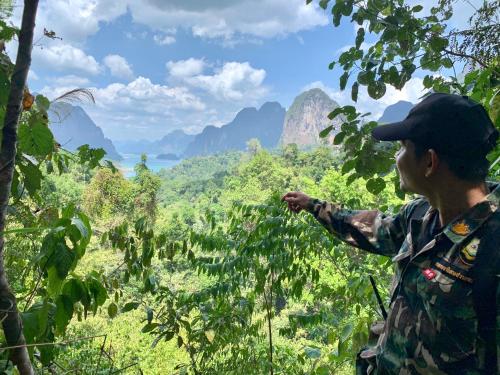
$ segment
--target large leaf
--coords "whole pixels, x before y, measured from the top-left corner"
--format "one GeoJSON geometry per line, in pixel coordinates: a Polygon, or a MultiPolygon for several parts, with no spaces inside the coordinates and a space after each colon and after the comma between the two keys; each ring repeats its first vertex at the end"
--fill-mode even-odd
{"type": "Polygon", "coordinates": [[[73,315],[73,306],[74,304],[72,298],[64,294],[57,296],[56,303],[56,312],[55,316],[56,328],[59,333],[64,333],[73,315]]]}
{"type": "Polygon", "coordinates": [[[56,247],[54,254],[53,252],[52,258],[49,264],[54,266],[60,279],[64,280],[73,266],[76,257],[75,253],[62,241],[58,241],[56,247]]]}
{"type": "Polygon", "coordinates": [[[31,123],[22,122],[19,126],[18,135],[20,152],[37,157],[43,158],[53,151],[54,147],[54,139],[52,133],[45,122],[33,120],[35,121],[31,123]]]}
{"type": "Polygon", "coordinates": [[[24,159],[22,163],[18,163],[19,169],[23,177],[23,182],[28,192],[31,196],[35,195],[41,188],[41,181],[43,176],[39,168],[30,161],[31,160],[24,159]]]}
{"type": "Polygon", "coordinates": [[[65,282],[62,291],[63,294],[71,298],[74,303],[81,302],[85,306],[89,304],[89,300],[88,291],[83,281],[78,278],[71,278],[65,282]]]}

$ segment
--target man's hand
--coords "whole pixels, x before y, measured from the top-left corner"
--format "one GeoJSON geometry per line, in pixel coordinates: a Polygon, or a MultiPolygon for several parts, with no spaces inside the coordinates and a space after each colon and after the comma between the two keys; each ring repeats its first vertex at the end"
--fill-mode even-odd
{"type": "Polygon", "coordinates": [[[301,192],[288,192],[282,197],[282,201],[283,201],[287,202],[288,206],[289,209],[293,212],[298,213],[304,209],[306,209],[307,206],[309,202],[310,198],[309,196],[301,192]]]}

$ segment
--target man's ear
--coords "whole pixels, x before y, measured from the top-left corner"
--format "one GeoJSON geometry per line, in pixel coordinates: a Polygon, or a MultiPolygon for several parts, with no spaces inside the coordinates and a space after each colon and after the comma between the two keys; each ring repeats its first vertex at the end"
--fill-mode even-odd
{"type": "Polygon", "coordinates": [[[428,177],[432,176],[437,170],[440,162],[439,157],[434,149],[429,149],[427,152],[427,163],[425,172],[425,176],[428,177]]]}

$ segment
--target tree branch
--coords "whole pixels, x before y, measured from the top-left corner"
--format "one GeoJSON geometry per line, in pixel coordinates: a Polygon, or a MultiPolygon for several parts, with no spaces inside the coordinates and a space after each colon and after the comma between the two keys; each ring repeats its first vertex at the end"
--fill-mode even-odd
{"type": "Polygon", "coordinates": [[[11,85],[2,132],[3,136],[0,153],[0,309],[6,306],[12,306],[2,323],[7,345],[14,348],[11,352],[10,358],[19,371],[20,375],[33,375],[33,370],[26,346],[26,342],[23,332],[22,322],[17,307],[15,297],[10,288],[5,271],[3,252],[5,240],[3,234],[6,224],[5,218],[7,206],[9,201],[16,154],[17,130],[24,90],[31,61],[31,55],[36,14],[39,0],[25,0],[21,28],[19,34],[19,44],[15,67],[11,79],[11,85]]]}
{"type": "Polygon", "coordinates": [[[454,56],[459,57],[466,59],[470,59],[479,64],[480,66],[484,68],[488,68],[488,66],[474,56],[462,53],[452,51],[447,49],[443,49],[443,52],[454,56]]]}

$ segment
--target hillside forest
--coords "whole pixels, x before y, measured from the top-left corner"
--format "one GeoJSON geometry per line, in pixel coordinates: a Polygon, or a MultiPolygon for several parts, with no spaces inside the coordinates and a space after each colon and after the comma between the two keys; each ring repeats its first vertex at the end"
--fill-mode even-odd
{"type": "MultiPolygon", "coordinates": [[[[354,106],[336,106],[324,115],[325,125],[315,131],[318,145],[305,147],[291,130],[283,135],[274,132],[275,145],[251,137],[234,149],[214,151],[190,145],[185,158],[173,167],[154,172],[146,155],[135,165],[133,177],[126,177],[101,147],[81,146],[68,150],[56,140],[51,123],[54,109],[92,99],[92,93],[80,87],[52,100],[30,91],[27,76],[31,55],[37,1],[25,0],[22,26],[10,24],[7,11],[0,20],[0,118],[2,125],[0,159],[0,314],[3,332],[0,342],[0,374],[305,374],[353,374],[355,354],[370,341],[369,326],[383,317],[370,281],[373,277],[386,307],[393,270],[392,259],[362,252],[329,235],[310,214],[292,214],[280,198],[286,191],[297,191],[353,209],[377,209],[393,215],[413,196],[401,192],[393,159],[398,145],[374,143],[369,133],[378,123],[370,120],[354,106]],[[14,38],[20,47],[17,58],[9,57],[2,46],[14,38]]],[[[329,66],[341,66],[340,87],[356,102],[359,94],[381,99],[390,85],[401,90],[416,72],[425,72],[425,90],[468,94],[486,107],[495,125],[499,129],[498,1],[485,2],[470,19],[470,30],[451,30],[446,24],[453,15],[454,1],[441,0],[428,16],[419,13],[423,7],[401,0],[337,1],[306,1],[327,10],[335,28],[342,20],[355,22],[359,27],[353,45],[329,66]],[[361,47],[366,32],[375,35],[378,41],[365,51],[361,47]],[[453,66],[464,74],[453,74],[453,66]]],[[[499,180],[499,147],[488,156],[491,162],[490,179],[499,180]]],[[[287,112],[288,126],[300,112],[287,112]]],[[[280,107],[280,119],[286,112],[280,107]]]]}

